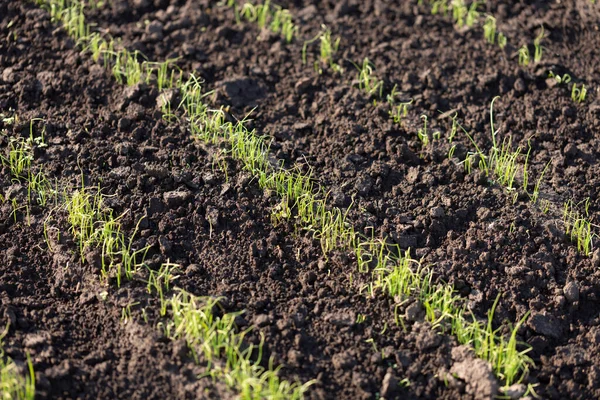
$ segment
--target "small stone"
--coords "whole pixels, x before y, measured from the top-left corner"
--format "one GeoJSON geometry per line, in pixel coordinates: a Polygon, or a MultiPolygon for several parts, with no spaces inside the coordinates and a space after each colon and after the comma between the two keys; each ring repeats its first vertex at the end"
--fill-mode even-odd
{"type": "Polygon", "coordinates": [[[301,275],[300,279],[304,287],[305,286],[309,286],[313,284],[317,279],[317,275],[312,271],[307,271],[307,272],[301,275]]]}
{"type": "Polygon", "coordinates": [[[600,249],[596,249],[593,254],[592,259],[592,266],[595,268],[600,268],[600,249]]]}
{"type": "Polygon", "coordinates": [[[397,380],[393,373],[389,370],[385,375],[382,384],[380,392],[383,398],[392,398],[396,391],[398,387],[397,380]]]}
{"type": "Polygon", "coordinates": [[[153,20],[153,21],[149,23],[146,27],[146,33],[150,35],[153,38],[159,40],[163,38],[163,31],[164,27],[162,23],[161,22],[157,20],[153,20]]]}
{"type": "Polygon", "coordinates": [[[503,390],[505,391],[503,393],[511,399],[519,399],[525,394],[526,390],[526,386],[523,384],[514,384],[503,390]]]}
{"type": "Polygon", "coordinates": [[[514,90],[518,93],[524,93],[526,89],[526,85],[524,80],[522,78],[518,78],[515,82],[513,88],[514,86],[514,90]]]}
{"type": "Polygon", "coordinates": [[[263,327],[268,325],[270,324],[270,320],[268,315],[264,314],[258,314],[260,315],[256,315],[254,319],[254,324],[259,327],[263,327]]]}
{"type": "Polygon", "coordinates": [[[335,369],[342,370],[350,369],[352,367],[357,363],[354,358],[347,350],[346,352],[335,354],[332,358],[332,363],[335,369]]]}
{"type": "Polygon", "coordinates": [[[572,158],[576,156],[578,152],[577,146],[572,143],[568,143],[563,150],[563,153],[567,156],[572,158]]]}
{"type": "Polygon", "coordinates": [[[369,194],[373,186],[373,179],[368,176],[366,176],[358,180],[355,186],[356,190],[362,195],[365,196],[369,194]]]}
{"type": "Polygon", "coordinates": [[[158,110],[163,110],[161,109],[165,108],[169,111],[169,107],[173,109],[177,106],[176,102],[177,102],[178,91],[175,89],[168,89],[159,94],[156,100],[156,106],[158,110]]]}
{"type": "Polygon", "coordinates": [[[416,321],[422,313],[423,312],[423,308],[420,302],[416,301],[408,306],[405,311],[405,315],[407,320],[413,322],[411,321],[416,321]]]}
{"type": "Polygon", "coordinates": [[[349,310],[349,311],[338,313],[339,314],[333,313],[328,314],[325,316],[325,320],[336,326],[354,326],[356,319],[354,312],[349,310]]]}
{"type": "Polygon", "coordinates": [[[131,120],[125,117],[122,118],[118,120],[118,130],[121,132],[125,132],[131,125],[131,120]]]}
{"type": "Polygon", "coordinates": [[[572,303],[578,301],[579,299],[579,288],[576,282],[570,281],[572,282],[567,283],[563,289],[563,292],[567,300],[572,303]]]}
{"type": "Polygon", "coordinates": [[[2,80],[6,82],[7,83],[15,83],[17,79],[16,73],[15,72],[13,68],[9,67],[3,70],[2,75],[2,80]]]}
{"type": "Polygon", "coordinates": [[[196,264],[191,264],[186,268],[185,272],[186,276],[191,276],[198,275],[200,272],[200,267],[196,264]]]}
{"type": "Polygon", "coordinates": [[[444,209],[442,207],[436,206],[438,207],[433,207],[430,211],[430,216],[433,218],[439,219],[444,218],[446,214],[445,213],[444,209]]]}
{"type": "Polygon", "coordinates": [[[294,366],[300,366],[302,363],[304,358],[302,353],[298,350],[290,349],[287,354],[288,360],[289,363],[294,366]]]}
{"type": "Polygon", "coordinates": [[[35,334],[30,334],[26,336],[23,342],[23,346],[26,348],[34,348],[48,343],[49,345],[48,335],[41,333],[33,333],[35,334]]]}
{"type": "Polygon", "coordinates": [[[302,94],[303,93],[311,86],[312,80],[310,77],[304,77],[297,81],[295,85],[295,89],[298,94],[302,94]]]}
{"type": "Polygon", "coordinates": [[[166,203],[170,207],[176,207],[182,205],[192,197],[192,195],[190,192],[183,190],[177,190],[175,191],[167,192],[162,195],[166,203]]]}
{"type": "Polygon", "coordinates": [[[544,336],[549,337],[555,339],[559,339],[561,335],[562,331],[560,323],[556,318],[551,315],[544,314],[540,313],[534,313],[530,318],[528,322],[529,325],[533,331],[544,336]]]}
{"type": "Polygon", "coordinates": [[[576,117],[576,109],[572,107],[568,106],[564,106],[566,107],[563,107],[561,111],[562,111],[563,116],[568,118],[572,118],[576,117]]]}
{"type": "Polygon", "coordinates": [[[342,191],[334,189],[331,193],[331,197],[332,203],[335,206],[340,207],[344,207],[344,208],[350,205],[350,200],[342,191]]]}
{"type": "Polygon", "coordinates": [[[162,236],[158,238],[160,249],[163,254],[166,254],[170,252],[172,248],[172,242],[163,236],[162,236]]]}
{"type": "Polygon", "coordinates": [[[173,345],[172,354],[175,359],[178,359],[183,360],[187,357],[189,350],[189,349],[185,340],[184,339],[181,339],[173,341],[173,345]]]}
{"type": "MultiPolygon", "coordinates": [[[[498,383],[494,375],[491,367],[489,363],[481,359],[469,357],[465,357],[463,361],[455,362],[452,366],[450,372],[466,383],[466,392],[471,395],[476,399],[488,399],[492,400],[497,393],[498,389],[498,383]]],[[[453,350],[453,359],[454,357],[454,348],[453,350]]]]}

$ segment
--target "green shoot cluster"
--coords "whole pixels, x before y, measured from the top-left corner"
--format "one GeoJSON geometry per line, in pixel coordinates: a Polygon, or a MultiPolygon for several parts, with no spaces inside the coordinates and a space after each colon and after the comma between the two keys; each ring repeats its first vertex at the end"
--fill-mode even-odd
{"type": "Polygon", "coordinates": [[[291,42],[298,29],[293,20],[290,11],[277,5],[272,5],[270,0],[266,0],[263,4],[254,4],[247,2],[240,7],[235,0],[229,0],[227,5],[234,8],[235,17],[239,24],[242,18],[250,22],[257,24],[260,29],[267,28],[273,32],[282,36],[288,43],[291,42]]]}
{"type": "Polygon", "coordinates": [[[120,288],[122,277],[131,280],[134,274],[143,264],[145,256],[150,247],[149,245],[136,251],[132,249],[134,238],[139,228],[139,221],[132,235],[128,237],[122,232],[120,221],[123,215],[114,218],[113,211],[105,206],[103,201],[104,197],[98,188],[94,190],[83,188],[76,190],[67,198],[65,206],[71,233],[79,244],[81,259],[84,263],[86,251],[97,248],[101,250],[101,276],[106,279],[112,276],[116,277],[117,284],[120,288]]]}
{"type": "Polygon", "coordinates": [[[241,399],[301,399],[312,382],[303,384],[293,383],[280,379],[278,375],[279,368],[274,368],[272,358],[266,367],[261,366],[263,342],[257,345],[248,344],[245,337],[251,329],[238,332],[234,319],[242,313],[224,313],[220,316],[215,315],[215,311],[219,310],[219,298],[198,297],[178,288],[174,296],[164,302],[160,309],[165,311],[162,317],[169,316],[168,321],[160,323],[165,336],[173,340],[185,339],[197,363],[201,361],[208,363],[207,375],[225,382],[228,386],[239,390],[241,399]]]}
{"type": "MultiPolygon", "coordinates": [[[[587,90],[583,82],[579,88],[577,83],[573,83],[571,90],[571,97],[574,102],[581,103],[585,101],[587,94],[587,90]]],[[[562,76],[556,74],[555,75],[553,71],[549,71],[548,75],[550,79],[551,78],[555,79],[558,84],[566,84],[570,83],[572,79],[570,75],[566,73],[562,76]]]]}
{"type": "MultiPolygon", "coordinates": [[[[29,137],[25,138],[20,136],[8,138],[8,153],[4,155],[0,154],[0,163],[10,171],[11,179],[15,182],[27,184],[27,203],[23,206],[18,206],[17,199],[12,199],[13,205],[13,215],[16,223],[17,213],[18,209],[25,208],[27,216],[27,221],[29,221],[29,214],[30,206],[34,202],[40,206],[45,207],[51,199],[56,199],[57,193],[56,186],[55,188],[46,176],[42,168],[33,166],[34,156],[34,150],[43,148],[47,146],[45,142],[45,127],[43,127],[39,136],[34,135],[34,123],[37,121],[43,121],[39,119],[31,119],[29,126],[29,137]]],[[[2,133],[7,134],[4,130],[2,133]]]]}
{"type": "Polygon", "coordinates": [[[3,345],[3,340],[8,332],[8,325],[4,332],[0,333],[0,394],[2,399],[13,400],[33,400],[35,397],[35,375],[32,362],[29,356],[27,356],[28,375],[23,376],[19,371],[17,366],[12,359],[5,355],[3,345]]]}
{"type": "MultiPolygon", "coordinates": [[[[498,136],[499,131],[494,128],[494,119],[493,106],[497,97],[492,100],[490,107],[490,122],[491,128],[492,146],[488,153],[484,153],[475,141],[472,135],[453,117],[453,127],[458,127],[465,133],[475,150],[468,153],[463,163],[467,172],[471,173],[473,166],[475,166],[484,173],[486,177],[492,178],[499,184],[515,194],[515,201],[518,194],[516,190],[516,178],[519,171],[522,171],[523,179],[523,191],[528,192],[528,181],[529,173],[527,169],[530,151],[524,155],[520,146],[513,150],[512,137],[506,137],[500,142],[498,136]],[[525,158],[523,167],[519,167],[519,159],[525,158]]],[[[535,186],[534,193],[529,196],[535,203],[539,195],[539,186],[545,170],[535,186]]]]}
{"type": "Polygon", "coordinates": [[[566,234],[569,236],[570,240],[576,244],[578,250],[585,255],[590,255],[593,250],[593,241],[595,236],[597,236],[592,229],[592,224],[589,218],[589,198],[583,202],[575,204],[571,199],[563,204],[563,222],[566,234]],[[584,204],[584,211],[582,212],[578,210],[582,203],[584,204]]]}
{"type": "Polygon", "coordinates": [[[89,52],[96,63],[102,59],[105,68],[110,69],[117,82],[132,86],[142,82],[151,83],[155,81],[160,90],[173,87],[181,80],[181,72],[172,66],[175,60],[167,60],[161,63],[149,62],[144,61],[143,55],[137,51],[130,52],[114,39],[106,39],[97,32],[91,32],[90,27],[85,21],[85,12],[86,5],[80,0],[35,0],[40,7],[47,9],[53,22],[60,23],[70,36],[79,43],[84,52],[89,52]]]}

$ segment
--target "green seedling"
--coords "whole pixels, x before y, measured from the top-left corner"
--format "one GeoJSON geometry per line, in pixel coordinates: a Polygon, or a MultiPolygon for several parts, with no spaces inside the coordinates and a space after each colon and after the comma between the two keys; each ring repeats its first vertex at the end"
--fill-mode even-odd
{"type": "Polygon", "coordinates": [[[254,5],[250,2],[246,2],[241,8],[240,13],[241,16],[250,22],[257,22],[260,29],[264,29],[270,16],[270,0],[266,0],[264,4],[258,5],[254,5]]]}
{"type": "Polygon", "coordinates": [[[496,18],[490,15],[487,15],[483,26],[484,36],[485,40],[490,44],[494,44],[496,39],[496,18]]]}
{"type": "Polygon", "coordinates": [[[470,6],[467,15],[466,20],[466,24],[468,27],[472,27],[476,24],[479,19],[480,15],[478,8],[481,3],[480,1],[473,1],[470,6]]]}
{"type": "Polygon", "coordinates": [[[418,129],[417,135],[422,144],[423,147],[426,147],[429,143],[429,137],[428,133],[427,126],[428,119],[426,115],[421,115],[421,117],[420,117],[423,121],[423,127],[418,129]]]}
{"type": "Polygon", "coordinates": [[[73,192],[66,202],[67,219],[70,225],[70,231],[79,243],[81,260],[85,262],[85,253],[87,249],[96,248],[101,249],[101,275],[104,280],[115,275],[119,288],[123,277],[130,281],[135,273],[142,265],[150,245],[135,251],[132,248],[134,238],[138,230],[141,219],[139,220],[131,237],[127,238],[121,230],[120,220],[124,214],[115,218],[111,210],[104,207],[103,196],[98,188],[95,192],[84,188],[73,192]]]}
{"type": "Polygon", "coordinates": [[[587,89],[583,83],[579,89],[579,86],[578,88],[576,83],[574,83],[572,87],[571,96],[572,100],[578,103],[581,103],[585,101],[587,93],[587,89]]]}
{"type": "Polygon", "coordinates": [[[368,58],[365,58],[361,66],[354,64],[358,71],[358,78],[359,88],[364,91],[371,96],[376,95],[381,98],[383,93],[383,81],[374,76],[374,69],[368,58]]]}
{"type": "Polygon", "coordinates": [[[534,40],[534,61],[535,63],[539,63],[541,61],[543,53],[543,47],[541,46],[541,42],[544,37],[544,29],[542,25],[540,33],[534,40]]]}
{"type": "Polygon", "coordinates": [[[126,305],[126,306],[122,308],[121,318],[121,322],[125,324],[132,320],[132,313],[131,308],[136,306],[140,304],[139,302],[131,302],[126,305]]]}
{"type": "Polygon", "coordinates": [[[294,36],[297,31],[297,27],[294,25],[290,11],[277,6],[272,18],[272,21],[270,25],[270,28],[274,33],[279,34],[285,38],[286,42],[290,43],[294,36]]]}
{"type": "Polygon", "coordinates": [[[451,4],[452,14],[453,19],[456,26],[460,28],[465,25],[465,19],[468,13],[468,9],[465,4],[463,0],[452,0],[451,4]]]}
{"type": "Polygon", "coordinates": [[[458,117],[458,113],[455,112],[453,116],[451,117],[452,121],[452,124],[449,136],[448,137],[448,142],[451,144],[453,142],[454,138],[458,132],[459,125],[457,117],[458,117]]]}
{"type": "Polygon", "coordinates": [[[314,381],[303,384],[289,382],[278,378],[278,368],[274,368],[272,359],[268,362],[266,367],[262,366],[263,342],[261,341],[258,345],[248,344],[245,338],[249,330],[237,332],[235,318],[242,313],[222,313],[220,317],[214,314],[219,308],[219,298],[200,298],[178,289],[175,295],[169,300],[164,300],[169,311],[169,319],[161,324],[165,336],[173,340],[184,339],[197,362],[208,363],[206,375],[222,380],[239,391],[241,399],[256,399],[260,398],[300,400],[314,381]]]}
{"type": "Polygon", "coordinates": [[[19,371],[18,367],[13,360],[5,355],[4,352],[2,340],[8,332],[8,325],[3,334],[0,335],[0,393],[3,399],[12,400],[10,399],[21,400],[33,400],[35,397],[35,375],[31,358],[27,354],[27,360],[28,374],[23,376],[19,371]]]}
{"type": "MultiPolygon", "coordinates": [[[[485,329],[481,325],[469,322],[477,320],[459,307],[451,308],[448,299],[456,298],[451,287],[433,285],[431,273],[397,248],[383,241],[372,238],[366,239],[356,232],[347,221],[348,210],[344,211],[328,205],[326,194],[314,184],[311,177],[296,171],[285,170],[280,166],[274,166],[269,160],[269,147],[265,138],[246,128],[246,118],[238,122],[230,122],[221,117],[221,112],[213,112],[203,101],[204,97],[199,80],[192,76],[181,88],[183,99],[181,105],[190,124],[190,130],[198,139],[214,143],[227,143],[231,157],[241,163],[256,179],[261,188],[276,193],[281,200],[278,220],[291,219],[301,228],[312,233],[314,239],[319,241],[324,255],[335,249],[349,249],[355,254],[358,271],[373,276],[366,288],[373,295],[381,290],[393,297],[401,294],[405,296],[417,296],[429,309],[431,318],[441,330],[447,325],[437,316],[450,314],[448,320],[453,322],[455,331],[461,334],[460,343],[469,344],[473,337],[486,337],[485,329]],[[464,332],[473,332],[470,337],[464,332]]],[[[506,376],[507,385],[518,375],[505,371],[518,371],[521,377],[526,374],[529,360],[524,353],[514,350],[517,342],[505,339],[497,333],[485,343],[494,342],[494,347],[487,351],[482,344],[477,344],[479,353],[491,360],[495,360],[494,370],[498,376],[506,376]],[[508,357],[501,356],[498,352],[504,352],[508,357]]],[[[167,332],[172,332],[175,328],[166,326],[167,332]]],[[[482,158],[481,163],[485,164],[486,158],[482,158]]],[[[493,127],[494,141],[496,133],[493,127]]]]}
{"type": "Polygon", "coordinates": [[[565,229],[565,233],[570,236],[571,241],[577,244],[577,250],[586,255],[590,255],[593,250],[593,240],[595,235],[592,231],[592,225],[590,221],[587,217],[589,208],[589,197],[585,202],[585,209],[583,214],[578,209],[582,203],[575,204],[571,199],[563,204],[563,222],[565,229]]]}
{"type": "Polygon", "coordinates": [[[507,40],[506,36],[502,33],[498,33],[497,38],[497,42],[500,49],[504,49],[505,48],[507,44],[507,40]]]}
{"type": "Polygon", "coordinates": [[[398,94],[398,86],[399,85],[395,84],[390,92],[386,96],[386,100],[389,105],[393,107],[395,105],[398,94]]]}
{"type": "Polygon", "coordinates": [[[263,4],[255,5],[247,1],[239,10],[234,1],[230,7],[233,7],[237,22],[239,23],[241,18],[245,18],[249,22],[257,23],[258,27],[261,29],[268,27],[271,31],[282,36],[288,43],[292,41],[297,31],[297,27],[293,22],[291,13],[286,9],[276,6],[272,8],[270,0],[266,0],[263,4]]]}
{"type": "Polygon", "coordinates": [[[330,29],[323,25],[322,25],[320,33],[312,39],[305,41],[302,50],[302,56],[303,64],[306,64],[307,60],[307,50],[308,46],[318,40],[320,45],[320,62],[329,66],[334,72],[342,72],[341,68],[334,60],[334,55],[338,50],[340,42],[340,37],[332,41],[330,29]]]}
{"type": "Polygon", "coordinates": [[[570,75],[566,73],[562,76],[554,74],[553,71],[549,71],[548,76],[550,78],[554,78],[558,84],[566,84],[570,83],[572,79],[570,75]]]}
{"type": "Polygon", "coordinates": [[[530,56],[529,49],[527,45],[523,45],[518,51],[518,59],[519,65],[524,66],[528,66],[530,62],[530,56]]]}
{"type": "Polygon", "coordinates": [[[431,13],[433,15],[440,13],[446,16],[450,8],[448,4],[448,0],[434,0],[432,4],[431,13]]]}
{"type": "Polygon", "coordinates": [[[137,50],[132,53],[124,49],[114,53],[114,64],[112,70],[114,76],[118,83],[122,84],[125,83],[129,86],[133,86],[141,82],[143,74],[142,65],[137,59],[143,55],[137,50]]]}
{"type": "Polygon", "coordinates": [[[408,114],[408,107],[413,103],[413,99],[412,99],[408,102],[404,102],[397,104],[399,105],[392,106],[392,108],[389,112],[390,117],[391,117],[396,124],[401,125],[403,120],[408,114]]]}
{"type": "Polygon", "coordinates": [[[551,161],[548,161],[548,162],[542,171],[542,172],[538,178],[534,187],[533,195],[531,197],[531,201],[535,204],[537,201],[539,197],[540,186],[546,172],[550,165],[551,161]]]}
{"type": "Polygon", "coordinates": [[[452,145],[448,152],[448,159],[452,159],[454,156],[455,151],[456,149],[456,145],[452,145]]]}

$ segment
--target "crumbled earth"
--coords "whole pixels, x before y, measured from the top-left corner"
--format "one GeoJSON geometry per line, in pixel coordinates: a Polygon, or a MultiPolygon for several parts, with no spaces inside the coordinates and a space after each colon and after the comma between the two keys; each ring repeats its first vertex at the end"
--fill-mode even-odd
{"type": "MultiPolygon", "coordinates": [[[[359,231],[375,230],[432,266],[438,278],[452,284],[481,318],[501,293],[494,321],[514,323],[531,312],[518,338],[531,346],[534,363],[526,382],[543,398],[600,398],[600,250],[584,257],[566,237],[560,221],[563,201],[590,198],[589,212],[594,222],[600,209],[598,153],[600,149],[600,115],[598,61],[600,7],[583,0],[519,2],[489,1],[484,10],[498,18],[498,27],[510,40],[505,51],[484,42],[480,28],[457,30],[446,17],[431,14],[415,1],[282,1],[299,23],[299,38],[313,38],[324,23],[342,40],[336,58],[345,71],[341,76],[324,67],[321,75],[312,68],[317,48],[310,50],[308,65],[301,64],[302,39],[289,44],[249,23],[236,24],[232,11],[214,1],[112,1],[97,10],[89,10],[89,22],[155,61],[178,57],[177,66],[202,78],[216,105],[230,104],[232,114],[241,117],[250,112],[254,128],[273,139],[272,155],[313,174],[337,207],[351,207],[349,218],[359,231]],[[483,148],[491,145],[490,103],[495,96],[494,117],[501,139],[510,135],[514,146],[531,147],[530,181],[536,179],[549,161],[539,197],[550,202],[548,213],[522,196],[517,198],[478,172],[468,174],[458,162],[473,146],[465,135],[457,133],[455,159],[448,159],[450,119],[439,112],[454,114],[483,148]],[[402,126],[392,123],[385,102],[374,101],[353,85],[357,75],[350,61],[358,62],[369,56],[388,91],[396,84],[402,100],[414,100],[402,126]],[[516,49],[536,37],[541,24],[545,30],[543,62],[522,68],[516,61],[516,49]],[[568,88],[547,79],[549,69],[586,85],[589,97],[582,105],[572,102],[568,88]],[[423,148],[416,134],[426,114],[432,131],[442,131],[442,138],[423,148]]],[[[492,398],[499,384],[488,369],[450,336],[433,333],[418,305],[404,305],[406,331],[394,321],[394,300],[382,296],[368,297],[350,277],[357,270],[352,258],[339,251],[324,259],[317,241],[288,222],[275,227],[269,215],[279,200],[259,187],[219,146],[206,146],[191,139],[184,126],[163,121],[158,90],[146,85],[120,86],[33,3],[1,1],[0,6],[0,114],[19,116],[16,124],[0,123],[12,135],[29,136],[31,119],[37,133],[45,126],[46,148],[37,150],[34,163],[67,188],[99,184],[130,234],[143,216],[135,247],[151,246],[147,260],[151,268],[167,261],[181,265],[177,285],[197,295],[223,296],[226,311],[246,310],[237,325],[255,327],[248,339],[257,343],[264,335],[266,355],[282,366],[280,376],[291,381],[316,380],[307,398],[492,398]]],[[[205,365],[196,366],[179,344],[165,340],[154,323],[156,302],[148,296],[143,281],[101,284],[94,253],[83,265],[60,209],[34,206],[14,211],[11,201],[26,204],[27,190],[2,169],[0,191],[7,200],[0,206],[0,323],[11,323],[3,345],[8,355],[22,363],[30,353],[36,372],[39,398],[231,398],[236,393],[209,378],[197,379],[205,365]],[[150,320],[121,321],[123,307],[137,303],[148,306],[150,320]],[[43,226],[49,215],[60,236],[45,238],[43,226]]],[[[525,392],[521,386],[511,387],[511,396],[518,397],[525,392]]],[[[0,136],[0,145],[6,150],[9,138],[0,136]]]]}

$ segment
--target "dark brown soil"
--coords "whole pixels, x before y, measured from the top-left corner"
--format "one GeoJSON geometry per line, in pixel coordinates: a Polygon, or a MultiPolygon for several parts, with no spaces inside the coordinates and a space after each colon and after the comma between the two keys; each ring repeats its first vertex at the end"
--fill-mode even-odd
{"type": "MultiPolygon", "coordinates": [[[[599,211],[600,102],[597,98],[600,7],[583,0],[514,2],[490,1],[486,6],[511,44],[503,51],[484,42],[480,28],[457,31],[447,17],[432,15],[415,1],[280,1],[297,18],[301,38],[312,38],[324,22],[341,41],[338,57],[345,74],[317,73],[301,61],[302,40],[288,44],[251,24],[236,24],[231,10],[212,1],[114,1],[87,16],[98,28],[156,61],[174,57],[184,71],[197,73],[216,94],[215,104],[230,104],[238,117],[253,109],[254,127],[273,138],[272,153],[289,164],[310,168],[338,207],[353,205],[349,218],[359,230],[374,229],[432,265],[440,279],[453,284],[482,318],[498,294],[502,294],[494,322],[515,321],[532,311],[520,338],[531,345],[535,365],[528,379],[542,398],[599,398],[600,394],[600,251],[584,257],[563,234],[560,210],[565,200],[591,198],[590,215],[595,222],[599,211]],[[482,147],[490,148],[489,105],[497,94],[494,114],[501,137],[512,135],[514,146],[531,144],[531,174],[536,177],[551,159],[541,196],[554,204],[547,214],[523,197],[515,203],[504,189],[446,158],[450,146],[444,138],[423,149],[416,135],[422,113],[445,135],[451,124],[438,113],[453,110],[482,147]],[[391,122],[385,102],[375,102],[351,84],[356,75],[352,63],[369,56],[388,91],[397,83],[402,98],[414,100],[403,128],[391,122]],[[542,63],[520,68],[514,55],[516,48],[533,41],[541,24],[547,33],[542,63]],[[565,87],[548,84],[547,72],[567,73],[588,87],[588,100],[576,105],[565,87]],[[161,35],[148,33],[145,21],[159,21],[161,35]]],[[[145,216],[136,246],[152,245],[147,261],[151,268],[169,260],[182,266],[177,285],[195,294],[223,296],[227,311],[246,310],[240,325],[255,325],[249,340],[258,342],[264,334],[266,352],[282,367],[281,376],[292,381],[319,380],[309,391],[308,398],[380,398],[386,373],[411,384],[387,393],[389,398],[468,398],[464,383],[446,385],[440,376],[451,368],[456,341],[450,336],[436,334],[422,321],[407,324],[406,332],[394,323],[394,299],[366,297],[348,278],[357,268],[347,254],[334,254],[325,263],[318,242],[290,225],[273,226],[269,213],[279,200],[265,193],[233,160],[191,139],[183,126],[166,124],[156,106],[157,90],[143,85],[131,88],[119,85],[33,4],[1,0],[0,5],[0,113],[19,116],[17,125],[0,124],[12,135],[29,135],[29,120],[43,117],[48,145],[33,161],[66,187],[77,187],[83,172],[88,185],[101,185],[117,215],[129,209],[123,220],[128,233],[145,216]],[[213,161],[222,157],[229,167],[226,175],[213,161]],[[164,201],[170,192],[177,192],[179,201],[164,201]]],[[[64,234],[51,252],[44,239],[43,224],[50,208],[32,207],[30,218],[20,209],[15,223],[10,200],[0,207],[0,286],[2,323],[12,323],[4,345],[8,355],[21,363],[29,352],[36,371],[39,398],[229,398],[236,394],[220,383],[196,378],[204,366],[196,366],[178,343],[165,341],[153,320],[121,322],[122,308],[135,302],[151,310],[156,304],[141,281],[102,285],[93,263],[80,264],[74,241],[64,234]]],[[[27,194],[23,185],[13,182],[6,167],[0,177],[0,193],[23,204],[27,194]]],[[[458,134],[456,156],[473,148],[464,135],[458,134]]],[[[66,232],[66,224],[57,217],[56,224],[66,232]]],[[[2,135],[0,143],[5,150],[9,140],[2,135]]]]}

